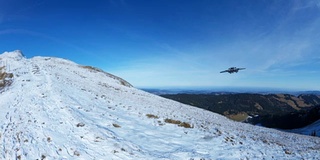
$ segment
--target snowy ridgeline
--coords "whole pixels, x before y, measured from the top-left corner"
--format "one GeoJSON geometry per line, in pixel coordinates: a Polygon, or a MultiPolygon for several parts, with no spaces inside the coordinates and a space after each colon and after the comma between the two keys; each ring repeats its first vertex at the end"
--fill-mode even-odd
{"type": "Polygon", "coordinates": [[[36,57],[29,59],[24,58],[20,51],[0,54],[0,60],[10,66],[10,73],[13,73],[14,80],[0,96],[0,105],[1,109],[0,116],[1,125],[0,132],[0,159],[264,159],[317,159],[320,154],[320,138],[283,132],[231,121],[219,115],[206,111],[159,97],[134,88],[128,83],[120,78],[91,67],[79,65],[64,59],[45,57],[36,57]]]}

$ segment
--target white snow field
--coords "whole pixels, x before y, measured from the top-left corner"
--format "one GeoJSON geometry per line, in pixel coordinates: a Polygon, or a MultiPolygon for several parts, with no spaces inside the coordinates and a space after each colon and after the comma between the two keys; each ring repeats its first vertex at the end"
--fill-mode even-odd
{"type": "Polygon", "coordinates": [[[0,57],[0,65],[2,65],[2,73],[12,73],[14,76],[7,76],[1,81],[7,81],[0,91],[0,159],[92,159],[181,159],[185,160],[218,159],[320,159],[320,138],[284,132],[232,121],[217,114],[170,100],[136,89],[122,79],[94,68],[86,66],[82,66],[70,61],[58,58],[44,57],[35,57],[28,59],[23,56],[20,51],[4,52],[0,57]]]}

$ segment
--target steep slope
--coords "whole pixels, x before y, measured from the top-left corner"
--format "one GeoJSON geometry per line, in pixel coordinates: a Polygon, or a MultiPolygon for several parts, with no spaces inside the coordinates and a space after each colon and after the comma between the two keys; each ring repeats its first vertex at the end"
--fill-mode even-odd
{"type": "Polygon", "coordinates": [[[283,132],[231,121],[224,117],[210,112],[159,97],[134,88],[128,83],[120,78],[91,67],[85,67],[64,59],[45,57],[36,57],[27,59],[18,51],[0,54],[0,61],[4,62],[5,72],[13,74],[11,84],[3,86],[0,98],[0,105],[1,109],[0,116],[0,159],[202,159],[260,159],[264,158],[271,159],[296,159],[300,158],[311,159],[317,157],[320,153],[320,138],[305,136],[283,132]]]}
{"type": "Polygon", "coordinates": [[[303,111],[289,113],[285,115],[272,115],[260,116],[252,117],[249,119],[247,119],[247,122],[254,125],[258,124],[262,126],[270,128],[287,129],[291,129],[302,128],[311,124],[315,122],[320,119],[320,105],[318,106],[314,106],[314,107],[307,110],[301,110],[303,111]]]}
{"type": "Polygon", "coordinates": [[[291,130],[286,130],[289,132],[298,133],[300,134],[311,135],[320,137],[320,120],[317,121],[305,127],[291,130]]]}

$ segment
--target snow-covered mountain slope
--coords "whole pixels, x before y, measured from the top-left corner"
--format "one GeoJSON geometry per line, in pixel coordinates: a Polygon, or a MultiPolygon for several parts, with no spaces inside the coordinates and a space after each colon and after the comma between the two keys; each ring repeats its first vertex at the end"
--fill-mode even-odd
{"type": "Polygon", "coordinates": [[[320,120],[317,121],[305,127],[296,129],[288,130],[286,131],[290,132],[302,134],[306,135],[310,135],[314,134],[314,136],[316,136],[320,137],[320,120]]]}
{"type": "Polygon", "coordinates": [[[0,54],[0,64],[5,66],[2,72],[14,74],[6,79],[11,82],[1,88],[0,101],[0,159],[202,159],[302,159],[317,159],[320,154],[320,138],[283,132],[231,121],[226,118],[208,111],[200,109],[162,98],[134,88],[128,83],[120,78],[116,77],[94,68],[79,65],[64,59],[45,57],[36,57],[29,59],[24,58],[19,51],[0,54]]]}

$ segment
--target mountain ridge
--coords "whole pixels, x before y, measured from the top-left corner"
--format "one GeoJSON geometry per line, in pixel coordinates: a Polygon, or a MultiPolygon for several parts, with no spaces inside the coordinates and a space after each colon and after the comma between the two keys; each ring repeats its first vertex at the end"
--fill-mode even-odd
{"type": "Polygon", "coordinates": [[[0,115],[1,124],[0,129],[0,158],[5,159],[103,159],[107,157],[111,159],[237,159],[251,159],[272,158],[281,159],[304,158],[313,158],[320,154],[320,138],[286,133],[275,130],[234,122],[220,115],[170,100],[136,89],[126,82],[90,67],[84,67],[68,60],[49,57],[35,57],[28,59],[24,57],[11,55],[9,53],[0,55],[0,60],[5,63],[3,72],[12,74],[12,83],[4,86],[0,98],[0,106],[2,111],[0,115]]]}

